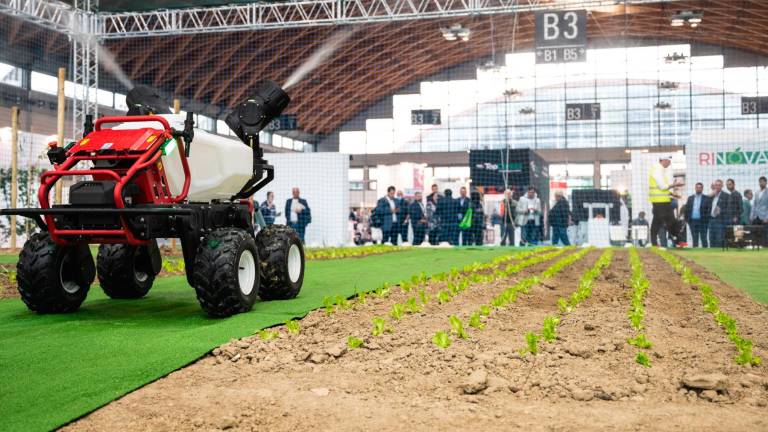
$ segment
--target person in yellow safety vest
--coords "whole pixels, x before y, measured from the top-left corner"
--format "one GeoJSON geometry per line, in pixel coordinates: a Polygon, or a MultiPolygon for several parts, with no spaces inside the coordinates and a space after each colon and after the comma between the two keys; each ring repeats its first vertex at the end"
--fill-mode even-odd
{"type": "Polygon", "coordinates": [[[667,233],[673,233],[675,220],[674,211],[672,204],[672,197],[675,188],[684,184],[674,179],[671,167],[671,155],[665,154],[659,157],[659,162],[652,165],[648,175],[649,189],[649,200],[652,206],[651,239],[652,246],[657,246],[658,240],[658,234],[661,226],[665,227],[667,233]]]}

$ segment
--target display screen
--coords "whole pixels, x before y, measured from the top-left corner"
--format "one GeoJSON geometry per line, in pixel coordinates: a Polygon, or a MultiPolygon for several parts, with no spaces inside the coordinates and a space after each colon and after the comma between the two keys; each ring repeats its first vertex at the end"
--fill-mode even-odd
{"type": "Polygon", "coordinates": [[[297,118],[296,114],[284,114],[277,117],[268,124],[265,129],[267,131],[290,130],[294,130],[298,129],[297,122],[297,118]]]}
{"type": "Polygon", "coordinates": [[[600,103],[567,103],[565,109],[566,121],[595,120],[600,120],[601,114],[601,110],[600,103]]]}
{"type": "Polygon", "coordinates": [[[411,110],[411,125],[441,125],[441,113],[439,109],[430,109],[428,110],[411,110]]]}

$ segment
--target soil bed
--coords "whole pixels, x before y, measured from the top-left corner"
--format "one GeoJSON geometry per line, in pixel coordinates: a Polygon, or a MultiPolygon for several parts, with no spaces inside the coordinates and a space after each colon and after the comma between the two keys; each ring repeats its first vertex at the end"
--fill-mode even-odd
{"type": "MultiPolygon", "coordinates": [[[[457,315],[466,323],[469,313],[518,280],[539,273],[563,256],[525,269],[505,280],[473,285],[446,304],[429,303],[422,312],[411,314],[393,324],[387,314],[392,306],[416,294],[394,289],[388,298],[368,297],[366,304],[328,315],[319,309],[300,321],[301,333],[293,336],[279,326],[280,339],[265,341],[256,336],[228,343],[198,362],[130,394],[64,428],[70,430],[262,430],[279,431],[312,430],[554,430],[606,431],[623,430],[768,430],[768,372],[765,367],[738,367],[733,361],[734,347],[701,306],[698,292],[680,281],[679,276],[654,253],[640,252],[650,286],[646,299],[646,332],[652,343],[650,369],[635,363],[636,348],[625,341],[635,335],[628,318],[630,270],[626,251],[616,250],[612,264],[596,279],[592,295],[561,319],[556,342],[542,342],[539,356],[521,355],[525,331],[540,330],[544,316],[558,314],[556,299],[575,291],[581,274],[593,265],[600,252],[594,250],[556,276],[537,285],[511,305],[492,314],[484,330],[469,328],[470,340],[455,340],[448,349],[439,349],[429,340],[436,330],[449,330],[448,316],[457,315]],[[370,335],[372,317],[386,317],[394,331],[375,338],[370,335]],[[350,335],[365,340],[362,348],[348,349],[345,344],[350,335]],[[710,379],[713,390],[685,387],[682,381],[707,386],[710,379]]],[[[725,284],[716,285],[722,308],[732,314],[755,342],[755,352],[766,360],[765,315],[745,296],[725,284]]],[[[425,290],[431,297],[446,286],[445,282],[431,282],[425,290]]]]}

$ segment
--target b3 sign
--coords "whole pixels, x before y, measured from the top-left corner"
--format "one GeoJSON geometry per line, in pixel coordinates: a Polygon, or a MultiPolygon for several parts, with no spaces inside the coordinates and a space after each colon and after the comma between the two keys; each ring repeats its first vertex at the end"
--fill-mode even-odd
{"type": "Polygon", "coordinates": [[[577,11],[549,11],[537,12],[535,18],[535,35],[536,63],[584,62],[586,53],[586,25],[587,15],[585,10],[577,11]]]}

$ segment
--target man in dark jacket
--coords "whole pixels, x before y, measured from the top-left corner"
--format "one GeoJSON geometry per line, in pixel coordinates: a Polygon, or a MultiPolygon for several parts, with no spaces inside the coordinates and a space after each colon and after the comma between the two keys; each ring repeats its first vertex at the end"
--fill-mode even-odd
{"type": "Polygon", "coordinates": [[[691,231],[693,247],[699,247],[699,245],[704,248],[708,248],[708,238],[707,234],[709,221],[711,213],[712,198],[703,193],[703,184],[700,182],[695,184],[695,193],[688,197],[687,201],[684,207],[684,219],[688,224],[691,231]]]}
{"type": "Polygon", "coordinates": [[[722,247],[724,238],[725,227],[730,219],[729,212],[730,195],[723,190],[723,181],[719,179],[712,184],[712,201],[710,207],[710,217],[708,225],[709,237],[709,247],[722,247]]]}
{"type": "Polygon", "coordinates": [[[402,242],[408,242],[408,216],[409,204],[405,198],[402,191],[397,191],[396,198],[399,204],[400,210],[397,215],[397,232],[396,237],[398,234],[401,236],[402,242]]]}
{"type": "Polygon", "coordinates": [[[501,203],[501,243],[500,241],[501,246],[505,246],[508,239],[510,247],[515,245],[515,229],[516,209],[518,202],[513,197],[512,190],[508,189],[504,193],[504,198],[501,203]]]}
{"type": "Polygon", "coordinates": [[[728,219],[726,224],[729,225],[739,224],[743,207],[742,202],[743,200],[741,195],[735,188],[735,181],[731,179],[726,180],[726,185],[729,195],[730,195],[728,205],[728,219]]]}
{"type": "Polygon", "coordinates": [[[556,202],[549,213],[549,223],[552,230],[552,246],[557,245],[559,241],[565,246],[569,246],[570,244],[567,233],[570,217],[570,211],[569,204],[561,191],[557,191],[554,193],[556,202]]]}
{"type": "Polygon", "coordinates": [[[399,231],[398,216],[401,210],[400,203],[395,196],[395,186],[389,186],[386,195],[378,200],[377,205],[374,211],[381,221],[381,227],[383,235],[382,242],[384,243],[389,242],[396,246],[399,231]]]}
{"type": "Polygon", "coordinates": [[[303,243],[305,240],[305,235],[306,227],[311,221],[311,214],[310,209],[306,200],[300,197],[300,192],[299,188],[295,187],[292,190],[292,198],[287,200],[285,206],[285,215],[287,225],[295,230],[303,243]]]}
{"type": "MultiPolygon", "coordinates": [[[[460,223],[464,217],[467,211],[470,207],[470,199],[467,195],[467,188],[462,186],[460,189],[460,197],[456,199],[456,205],[458,213],[458,223],[460,223]]],[[[461,240],[460,244],[465,246],[471,244],[472,237],[469,232],[469,229],[464,229],[460,228],[457,232],[457,245],[459,242],[458,236],[461,235],[461,240]]]]}
{"type": "Polygon", "coordinates": [[[456,200],[452,199],[452,192],[449,188],[444,191],[444,196],[439,199],[437,206],[437,214],[440,221],[440,241],[448,242],[453,245],[458,245],[458,238],[459,222],[457,219],[458,212],[456,200]]]}
{"type": "Polygon", "coordinates": [[[425,235],[428,223],[426,215],[426,208],[425,204],[422,200],[422,192],[416,192],[414,201],[410,205],[408,210],[409,218],[413,234],[413,245],[420,245],[424,240],[425,235]]]}

